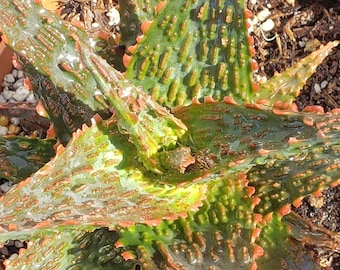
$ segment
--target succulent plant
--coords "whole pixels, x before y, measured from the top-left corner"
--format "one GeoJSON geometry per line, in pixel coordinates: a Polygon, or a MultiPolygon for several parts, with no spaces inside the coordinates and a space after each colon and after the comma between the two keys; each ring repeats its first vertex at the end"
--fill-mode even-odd
{"type": "Polygon", "coordinates": [[[54,157],[49,162],[55,141],[13,137],[1,139],[1,159],[6,160],[7,176],[22,180],[0,199],[0,240],[20,239],[29,241],[27,249],[22,249],[17,260],[6,260],[6,269],[278,269],[312,268],[317,264],[302,247],[306,244],[339,251],[339,234],[314,226],[290,211],[292,205],[298,206],[308,194],[319,194],[325,187],[338,185],[340,177],[340,144],[339,137],[340,117],[337,110],[327,114],[321,113],[320,107],[309,107],[303,112],[296,111],[293,101],[300,88],[338,41],[331,42],[261,86],[252,81],[252,71],[257,68],[252,58],[252,39],[248,36],[247,19],[251,14],[245,9],[245,1],[208,1],[198,0],[168,1],[120,1],[122,43],[128,46],[124,61],[127,70],[123,75],[100,56],[95,46],[96,38],[45,10],[33,0],[2,1],[0,5],[0,27],[3,38],[19,55],[19,59],[31,80],[36,94],[41,101],[40,112],[47,113],[58,141],[54,157]],[[19,157],[35,167],[20,166],[19,157]],[[7,146],[21,149],[9,153],[7,146]],[[28,145],[32,151],[26,152],[23,145],[28,145]]]}

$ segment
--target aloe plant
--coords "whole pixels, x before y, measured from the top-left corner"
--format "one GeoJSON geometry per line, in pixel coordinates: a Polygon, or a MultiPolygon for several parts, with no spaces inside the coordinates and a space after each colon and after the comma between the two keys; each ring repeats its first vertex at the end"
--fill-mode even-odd
{"type": "MultiPolygon", "coordinates": [[[[33,174],[17,164],[15,158],[9,159],[6,151],[1,148],[4,158],[14,161],[6,167],[13,166],[22,180],[1,198],[0,240],[20,239],[29,241],[27,249],[21,250],[18,259],[5,261],[6,269],[293,269],[307,265],[312,269],[317,264],[302,247],[306,244],[339,251],[338,235],[309,223],[291,212],[291,205],[298,206],[303,198],[311,194],[319,194],[321,190],[339,183],[339,119],[337,111],[323,115],[318,107],[310,107],[304,112],[296,112],[293,101],[301,86],[338,42],[331,42],[262,86],[252,82],[252,71],[256,66],[252,59],[252,41],[247,32],[248,12],[243,1],[120,1],[122,41],[128,46],[124,60],[127,70],[122,74],[100,57],[94,46],[96,39],[45,10],[32,0],[0,1],[0,28],[6,42],[17,52],[25,70],[30,77],[36,93],[50,119],[59,143],[54,157],[33,174]],[[133,44],[136,32],[138,43],[133,44]]],[[[53,148],[51,144],[36,139],[32,145],[35,155],[53,148]]],[[[22,142],[17,138],[3,138],[2,145],[22,142]]],[[[28,156],[27,161],[37,164],[28,156]]]]}

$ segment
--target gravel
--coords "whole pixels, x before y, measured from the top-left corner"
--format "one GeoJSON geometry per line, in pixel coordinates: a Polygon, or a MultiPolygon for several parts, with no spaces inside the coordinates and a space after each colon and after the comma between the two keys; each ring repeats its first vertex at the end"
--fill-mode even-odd
{"type": "MultiPolygon", "coordinates": [[[[3,90],[0,94],[0,104],[3,104],[17,102],[35,102],[34,94],[24,86],[24,75],[21,70],[13,69],[12,72],[4,76],[4,80],[2,83],[3,90]]],[[[8,240],[5,245],[0,246],[0,269],[5,269],[5,267],[2,262],[7,259],[12,260],[16,259],[21,248],[27,248],[27,242],[16,240],[8,240]]],[[[17,117],[8,117],[0,114],[0,136],[3,136],[11,134],[18,134],[21,132],[20,123],[20,119],[17,117]]],[[[1,196],[8,192],[13,184],[9,181],[5,179],[0,179],[0,196],[1,196]]]]}
{"type": "Polygon", "coordinates": [[[26,88],[24,84],[24,76],[23,71],[17,69],[13,69],[12,72],[4,76],[4,80],[2,84],[3,90],[1,94],[0,92],[0,103],[15,102],[35,102],[35,100],[33,92],[26,88]]]}
{"type": "MultiPolygon", "coordinates": [[[[0,94],[0,104],[17,103],[23,103],[21,102],[30,103],[35,103],[36,101],[33,91],[27,89],[24,82],[25,80],[23,71],[14,68],[11,73],[5,75],[2,83],[1,84],[3,88],[2,92],[0,94]]],[[[17,117],[8,117],[0,114],[0,136],[11,135],[17,135],[21,134],[22,130],[20,126],[20,119],[17,117]]]]}

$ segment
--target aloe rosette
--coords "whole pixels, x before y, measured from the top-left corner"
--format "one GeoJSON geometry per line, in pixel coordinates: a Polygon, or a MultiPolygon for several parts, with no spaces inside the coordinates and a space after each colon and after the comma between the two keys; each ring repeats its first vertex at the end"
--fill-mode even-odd
{"type": "Polygon", "coordinates": [[[250,15],[242,1],[121,1],[122,41],[129,46],[123,60],[127,68],[124,76],[96,54],[94,46],[96,39],[88,37],[86,33],[45,10],[33,1],[0,1],[2,31],[5,41],[17,52],[52,123],[58,139],[63,145],[57,146],[55,157],[40,169],[19,183],[1,198],[0,240],[13,239],[29,240],[28,250],[21,250],[17,260],[5,261],[6,269],[145,269],[272,269],[317,265],[308,253],[300,254],[304,243],[339,251],[338,234],[315,227],[289,211],[292,204],[298,206],[303,198],[312,193],[317,194],[322,190],[339,183],[339,134],[340,118],[336,111],[328,114],[315,113],[316,107],[310,107],[308,112],[295,112],[292,101],[300,87],[338,42],[331,42],[290,69],[268,81],[265,86],[252,83],[251,71],[257,68],[252,59],[252,41],[247,32],[247,19],[250,15]],[[136,45],[128,34],[137,34],[136,45]],[[289,74],[301,74],[292,80],[289,74]],[[316,230],[320,238],[313,237],[316,230]]]}

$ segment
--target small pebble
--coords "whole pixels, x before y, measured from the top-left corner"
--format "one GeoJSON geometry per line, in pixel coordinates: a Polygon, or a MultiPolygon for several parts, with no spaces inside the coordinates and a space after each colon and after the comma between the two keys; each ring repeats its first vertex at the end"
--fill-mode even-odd
{"type": "Polygon", "coordinates": [[[295,0],[286,0],[287,3],[293,6],[295,6],[295,0]]]}
{"type": "Polygon", "coordinates": [[[17,78],[18,76],[18,70],[17,69],[13,69],[11,74],[12,74],[14,78],[17,78]]]}
{"type": "Polygon", "coordinates": [[[8,256],[9,254],[9,252],[6,246],[2,246],[4,247],[0,248],[0,253],[5,256],[8,256]]]}
{"type": "Polygon", "coordinates": [[[11,239],[7,241],[6,244],[6,245],[11,246],[15,245],[14,244],[14,240],[11,239]]]}
{"type": "Polygon", "coordinates": [[[19,125],[20,121],[21,120],[17,117],[11,117],[10,120],[11,123],[15,125],[19,125]]]}
{"type": "Polygon", "coordinates": [[[100,26],[99,23],[95,22],[90,25],[94,28],[95,28],[100,26]]]}
{"type": "Polygon", "coordinates": [[[321,88],[319,84],[317,82],[314,86],[315,93],[317,93],[317,94],[321,93],[321,88]]]}
{"type": "Polygon", "coordinates": [[[259,22],[262,22],[266,20],[271,14],[271,11],[270,13],[269,9],[266,8],[258,12],[256,16],[259,22]]]}
{"type": "Polygon", "coordinates": [[[31,92],[23,86],[22,86],[17,89],[16,90],[14,95],[13,96],[13,97],[15,100],[21,102],[19,101],[24,101],[29,94],[31,92]]]}
{"type": "Polygon", "coordinates": [[[8,134],[12,135],[16,135],[20,133],[21,129],[19,126],[12,124],[11,123],[8,127],[8,134]]]}
{"type": "Polygon", "coordinates": [[[0,116],[0,125],[3,126],[7,126],[9,123],[9,118],[7,116],[1,115],[0,116]]]}
{"type": "Polygon", "coordinates": [[[6,193],[11,187],[11,186],[10,182],[5,182],[4,184],[0,185],[0,188],[3,193],[6,193]]]}
{"type": "Polygon", "coordinates": [[[5,81],[3,81],[1,85],[4,89],[6,87],[9,88],[7,87],[13,84],[11,83],[9,83],[5,81]]]}
{"type": "Polygon", "coordinates": [[[110,26],[117,25],[118,25],[120,21],[120,14],[118,10],[114,7],[112,7],[106,14],[109,18],[110,22],[109,20],[109,24],[110,26]]]}
{"type": "Polygon", "coordinates": [[[31,90],[30,92],[26,99],[27,102],[35,102],[36,101],[35,98],[34,94],[31,90]]]}
{"type": "Polygon", "coordinates": [[[15,81],[15,80],[14,76],[10,73],[11,74],[6,74],[4,77],[4,81],[10,83],[14,83],[15,81]]]}
{"type": "Polygon", "coordinates": [[[323,206],[324,202],[324,200],[322,196],[319,196],[317,197],[313,195],[311,195],[308,197],[308,201],[311,206],[315,208],[321,208],[323,206]]]}
{"type": "Polygon", "coordinates": [[[9,90],[6,88],[5,88],[2,93],[2,96],[7,100],[11,99],[15,93],[14,91],[9,90]]]}
{"type": "Polygon", "coordinates": [[[20,79],[20,78],[24,78],[24,74],[22,70],[18,70],[17,78],[20,79]]]}
{"type": "Polygon", "coordinates": [[[19,254],[15,253],[11,255],[8,259],[9,260],[13,261],[13,260],[17,259],[18,255],[19,254]]]}
{"type": "Polygon", "coordinates": [[[1,94],[0,96],[0,104],[8,103],[7,102],[7,101],[1,94]]]}
{"type": "Polygon", "coordinates": [[[304,52],[312,52],[319,48],[321,44],[319,40],[317,39],[308,39],[306,42],[304,49],[304,52]]]}
{"type": "Polygon", "coordinates": [[[273,20],[271,19],[267,19],[266,21],[261,24],[261,27],[264,32],[269,32],[274,28],[275,24],[273,20]]]}
{"type": "Polygon", "coordinates": [[[7,135],[8,129],[6,126],[0,126],[0,136],[4,136],[7,135]]]}
{"type": "Polygon", "coordinates": [[[323,89],[328,85],[328,81],[324,80],[325,81],[322,81],[320,85],[321,87],[321,89],[323,89]]]}
{"type": "Polygon", "coordinates": [[[305,47],[306,43],[305,41],[299,41],[298,43],[301,48],[305,47]]]}
{"type": "Polygon", "coordinates": [[[20,88],[19,87],[24,85],[24,78],[22,78],[18,79],[13,85],[13,88],[16,89],[20,88]]]}
{"type": "Polygon", "coordinates": [[[21,248],[25,246],[24,245],[23,242],[19,241],[15,241],[15,245],[17,248],[21,248]]]}

